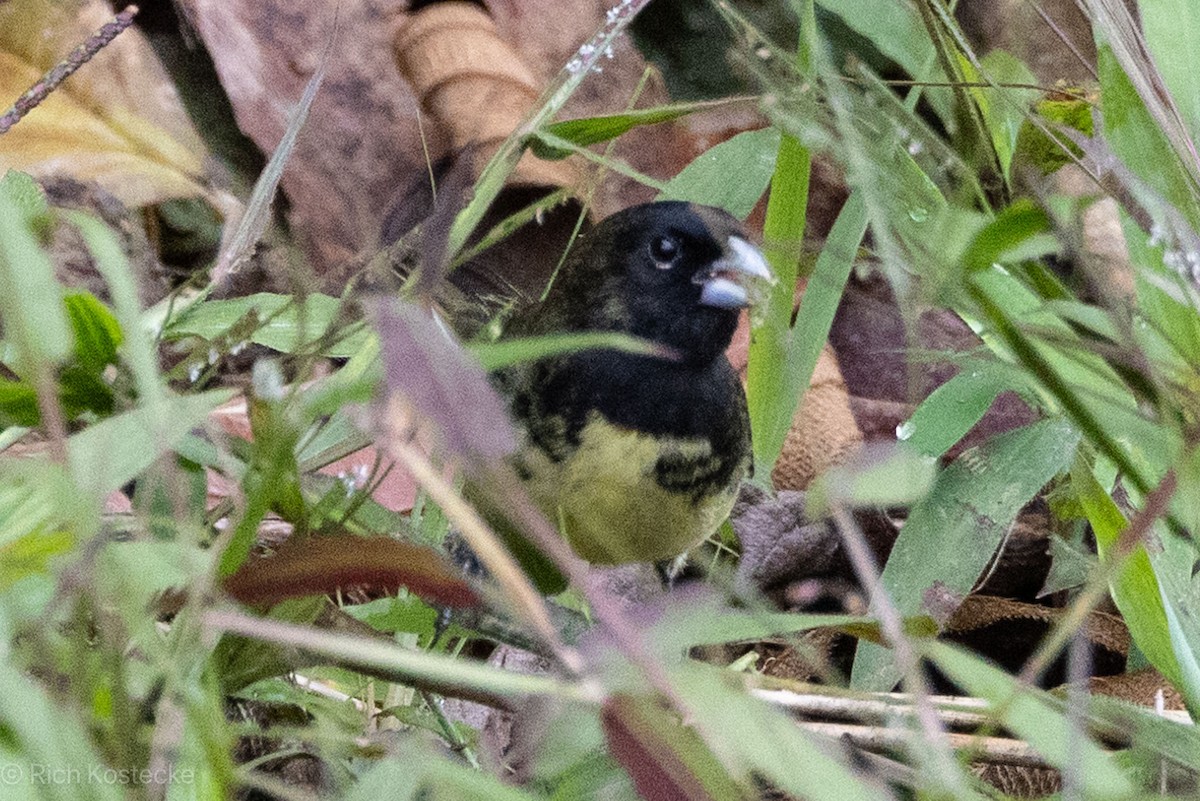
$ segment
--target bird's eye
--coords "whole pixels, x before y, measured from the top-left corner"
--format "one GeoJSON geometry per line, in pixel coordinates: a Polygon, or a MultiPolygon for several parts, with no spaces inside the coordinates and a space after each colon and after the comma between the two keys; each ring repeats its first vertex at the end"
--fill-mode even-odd
{"type": "Polygon", "coordinates": [[[649,243],[649,251],[652,258],[660,269],[667,269],[673,266],[680,254],[681,249],[680,244],[675,238],[668,236],[658,236],[649,243]]]}

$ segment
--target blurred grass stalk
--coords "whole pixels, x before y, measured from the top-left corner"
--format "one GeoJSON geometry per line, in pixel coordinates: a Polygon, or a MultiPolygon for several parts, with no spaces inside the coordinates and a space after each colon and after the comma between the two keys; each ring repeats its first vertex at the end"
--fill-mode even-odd
{"type": "MultiPolygon", "coordinates": [[[[768,483],[772,468],[781,450],[799,399],[786,379],[788,358],[792,343],[792,319],[795,292],[803,249],[812,161],[812,154],[796,136],[785,132],[781,137],[770,189],[763,234],[765,255],[777,279],[771,290],[766,313],[758,324],[752,327],[747,378],[747,393],[752,426],[754,456],[760,481],[768,483]]],[[[800,27],[795,65],[804,75],[812,75],[817,39],[814,0],[802,0],[796,4],[800,27]]],[[[814,357],[801,386],[806,386],[817,361],[814,357]]]]}

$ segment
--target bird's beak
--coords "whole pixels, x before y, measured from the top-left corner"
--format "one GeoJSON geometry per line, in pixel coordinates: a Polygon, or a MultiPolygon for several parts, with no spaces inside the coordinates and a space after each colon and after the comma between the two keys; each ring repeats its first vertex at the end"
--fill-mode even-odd
{"type": "Polygon", "coordinates": [[[698,273],[695,280],[702,286],[700,304],[723,309],[740,309],[752,305],[755,299],[751,290],[754,282],[764,282],[768,285],[775,283],[775,279],[759,249],[741,237],[731,236],[728,240],[724,255],[706,271],[698,273]]]}

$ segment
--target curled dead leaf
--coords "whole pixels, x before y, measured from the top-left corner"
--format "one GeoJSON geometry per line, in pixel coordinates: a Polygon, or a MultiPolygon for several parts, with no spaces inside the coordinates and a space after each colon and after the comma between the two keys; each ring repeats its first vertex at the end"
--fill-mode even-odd
{"type": "Polygon", "coordinates": [[[448,606],[463,607],[479,605],[479,599],[471,586],[449,567],[434,549],[383,537],[363,537],[347,535],[331,535],[289,539],[271,556],[251,560],[224,581],[224,590],[244,604],[273,604],[287,599],[332,592],[341,587],[360,585],[391,589],[404,586],[423,598],[448,606]]]}

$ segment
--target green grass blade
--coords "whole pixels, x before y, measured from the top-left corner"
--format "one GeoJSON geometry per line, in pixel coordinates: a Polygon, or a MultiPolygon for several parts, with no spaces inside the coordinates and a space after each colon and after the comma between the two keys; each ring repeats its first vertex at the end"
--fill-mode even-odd
{"type": "Polygon", "coordinates": [[[1027,742],[1052,765],[1061,769],[1071,764],[1074,773],[1083,784],[1084,797],[1098,801],[1131,798],[1134,791],[1131,781],[1115,759],[1073,724],[1060,708],[1060,702],[1039,691],[1028,689],[1002,670],[987,663],[979,657],[948,645],[934,642],[928,645],[929,654],[940,669],[969,694],[986,699],[1000,723],[1027,742]]]}
{"type": "Polygon", "coordinates": [[[473,197],[455,218],[448,236],[446,255],[452,261],[463,248],[471,234],[480,223],[518,162],[526,144],[526,138],[536,131],[546,128],[549,121],[559,112],[589,74],[595,69],[639,12],[648,4],[649,0],[630,0],[621,4],[596,33],[565,66],[543,94],[539,104],[517,131],[505,141],[483,170],[475,184],[473,197]]]}

